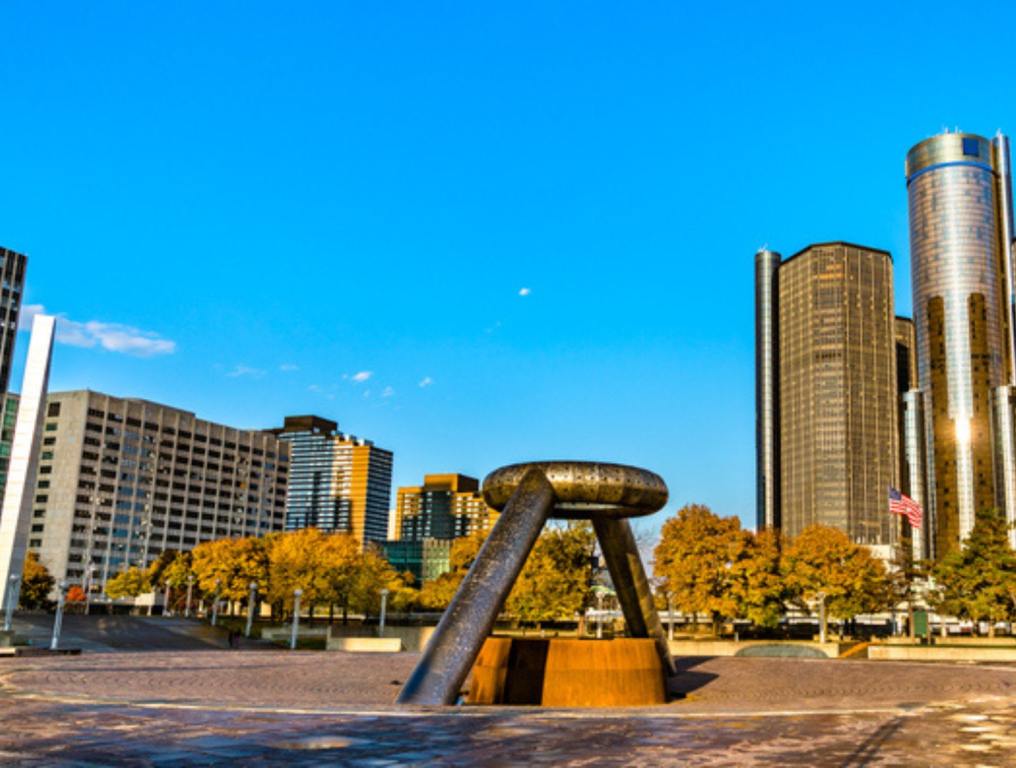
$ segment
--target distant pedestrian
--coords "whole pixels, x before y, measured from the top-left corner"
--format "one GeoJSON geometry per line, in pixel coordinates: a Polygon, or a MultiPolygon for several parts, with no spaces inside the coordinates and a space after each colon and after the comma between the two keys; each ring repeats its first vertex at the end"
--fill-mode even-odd
{"type": "Polygon", "coordinates": [[[230,649],[235,649],[239,648],[239,643],[240,633],[234,629],[230,629],[228,636],[228,644],[230,649]]]}

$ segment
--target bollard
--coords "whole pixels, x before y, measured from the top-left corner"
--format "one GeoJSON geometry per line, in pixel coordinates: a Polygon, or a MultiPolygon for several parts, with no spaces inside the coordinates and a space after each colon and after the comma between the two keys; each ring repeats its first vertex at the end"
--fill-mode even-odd
{"type": "Polygon", "coordinates": [[[290,643],[290,649],[295,651],[297,644],[298,631],[299,621],[300,599],[302,595],[302,589],[296,589],[294,592],[294,601],[292,623],[290,643]]]}
{"type": "Polygon", "coordinates": [[[50,650],[54,651],[58,650],[60,633],[61,631],[65,597],[67,586],[66,580],[61,580],[58,584],[58,596],[50,646],[50,650]]]}
{"type": "Polygon", "coordinates": [[[9,579],[6,595],[5,606],[4,631],[10,632],[12,628],[13,615],[15,607],[14,602],[14,595],[17,594],[17,587],[21,577],[17,575],[12,575],[9,579]]]}
{"type": "Polygon", "coordinates": [[[220,599],[221,585],[221,579],[216,579],[216,588],[213,599],[212,611],[211,626],[216,626],[220,599]]]}
{"type": "Polygon", "coordinates": [[[386,612],[386,604],[389,591],[386,587],[380,590],[381,602],[379,622],[379,637],[383,637],[384,635],[386,612]]]}
{"type": "Polygon", "coordinates": [[[185,617],[190,619],[191,613],[192,594],[194,578],[193,574],[189,574],[187,580],[187,589],[185,611],[185,617]]]}
{"type": "Polygon", "coordinates": [[[250,586],[246,625],[244,636],[248,638],[251,636],[254,611],[255,602],[258,585],[257,581],[251,581],[250,586]]]}

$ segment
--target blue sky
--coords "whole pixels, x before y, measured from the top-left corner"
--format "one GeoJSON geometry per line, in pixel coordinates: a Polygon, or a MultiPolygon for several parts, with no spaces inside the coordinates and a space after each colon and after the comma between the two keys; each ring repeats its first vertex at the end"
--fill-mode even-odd
{"type": "Polygon", "coordinates": [[[675,506],[694,500],[754,522],[753,252],[764,243],[788,255],[813,241],[847,239],[893,251],[898,313],[911,311],[903,157],[910,145],[949,126],[982,133],[1016,132],[1014,60],[1002,30],[1014,28],[1011,6],[984,4],[973,17],[954,3],[744,4],[470,3],[67,3],[6,2],[1,8],[0,243],[30,255],[26,302],[64,317],[50,385],[55,389],[82,388],[162,401],[235,426],[270,427],[292,413],[315,412],[395,452],[395,484],[414,484],[424,472],[460,471],[479,476],[504,463],[551,456],[611,460],[646,466],[664,475],[675,506]]]}

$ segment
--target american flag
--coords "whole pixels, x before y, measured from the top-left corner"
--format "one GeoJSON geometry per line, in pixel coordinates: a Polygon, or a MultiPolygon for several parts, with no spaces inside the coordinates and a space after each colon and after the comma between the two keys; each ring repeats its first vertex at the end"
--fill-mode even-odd
{"type": "Polygon", "coordinates": [[[890,514],[895,514],[907,517],[912,527],[917,528],[921,527],[923,513],[920,504],[893,487],[889,487],[889,510],[890,514]]]}

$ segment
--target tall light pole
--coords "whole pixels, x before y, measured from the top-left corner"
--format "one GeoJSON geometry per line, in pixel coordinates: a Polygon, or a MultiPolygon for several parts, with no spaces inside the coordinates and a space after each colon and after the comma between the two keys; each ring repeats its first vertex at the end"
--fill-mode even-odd
{"type": "Polygon", "coordinates": [[[294,592],[293,618],[292,623],[290,643],[290,649],[295,650],[297,643],[299,620],[300,603],[303,590],[297,588],[294,592]]]}
{"type": "Polygon", "coordinates": [[[673,599],[670,593],[668,591],[667,596],[668,618],[668,642],[673,640],[674,623],[673,616],[673,599]]]}
{"type": "Polygon", "coordinates": [[[194,574],[188,574],[187,581],[187,588],[185,610],[185,618],[191,618],[191,609],[192,597],[194,578],[194,574]]]}
{"type": "Polygon", "coordinates": [[[166,617],[170,615],[172,581],[168,579],[165,583],[164,604],[163,616],[166,617]]]}
{"type": "Polygon", "coordinates": [[[217,578],[215,582],[215,587],[216,587],[213,599],[212,611],[211,626],[216,626],[217,622],[218,611],[221,587],[221,579],[217,578]]]}
{"type": "Polygon", "coordinates": [[[386,613],[386,605],[389,592],[388,588],[382,588],[380,592],[381,598],[381,602],[379,622],[379,638],[384,636],[386,613]]]}
{"type": "Polygon", "coordinates": [[[90,615],[91,595],[96,567],[94,563],[89,562],[86,572],[85,601],[85,607],[84,611],[85,615],[90,615]]]}
{"type": "Polygon", "coordinates": [[[58,584],[58,597],[50,645],[50,651],[58,651],[60,632],[61,634],[62,622],[67,584],[67,580],[61,580],[58,584]]]}
{"type": "Polygon", "coordinates": [[[13,595],[18,593],[18,587],[20,580],[20,575],[11,575],[6,586],[7,592],[6,594],[5,605],[4,632],[11,632],[14,609],[13,595]]]}
{"type": "Polygon", "coordinates": [[[251,581],[249,587],[249,595],[245,633],[245,637],[249,638],[251,635],[254,613],[254,609],[258,584],[256,581],[251,581]]]}
{"type": "Polygon", "coordinates": [[[602,639],[603,609],[603,600],[604,594],[602,591],[598,591],[596,595],[598,610],[596,635],[597,639],[602,639]]]}
{"type": "Polygon", "coordinates": [[[819,602],[820,639],[820,643],[825,643],[827,639],[826,608],[825,602],[827,596],[825,592],[819,592],[816,596],[819,602]]]}

